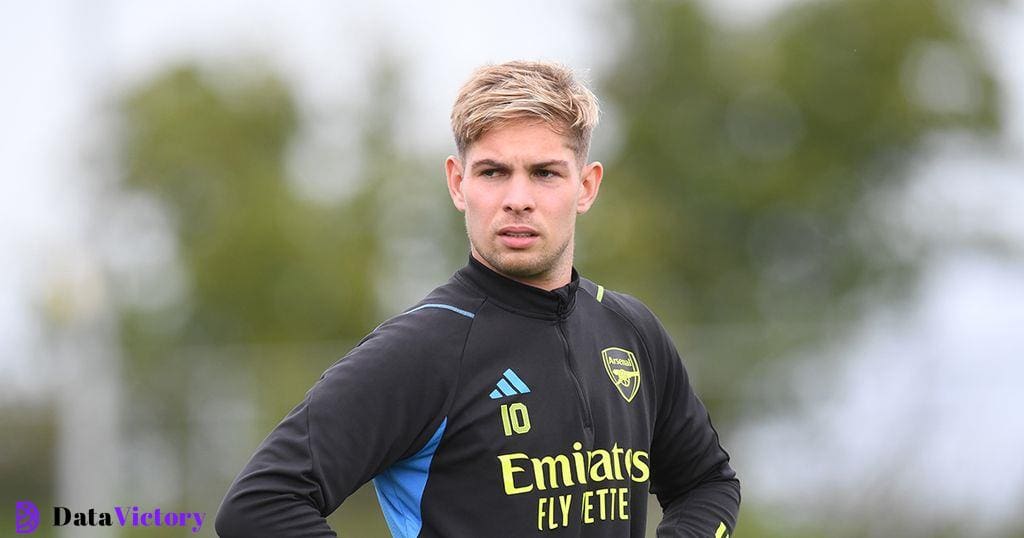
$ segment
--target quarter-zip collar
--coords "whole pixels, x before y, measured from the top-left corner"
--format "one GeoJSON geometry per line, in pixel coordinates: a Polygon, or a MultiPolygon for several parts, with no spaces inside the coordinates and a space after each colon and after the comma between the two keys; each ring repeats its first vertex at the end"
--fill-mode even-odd
{"type": "Polygon", "coordinates": [[[455,277],[466,282],[482,291],[489,299],[507,310],[520,314],[547,319],[561,319],[569,315],[574,308],[576,292],[579,286],[579,275],[575,268],[572,269],[570,283],[554,290],[548,291],[513,280],[492,270],[470,255],[468,264],[456,273],[455,277]]]}

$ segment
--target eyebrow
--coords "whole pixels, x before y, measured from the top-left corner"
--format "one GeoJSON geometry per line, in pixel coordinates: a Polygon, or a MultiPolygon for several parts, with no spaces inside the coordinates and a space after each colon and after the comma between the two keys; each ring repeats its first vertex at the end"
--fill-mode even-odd
{"type": "Polygon", "coordinates": [[[482,159],[471,164],[470,168],[473,170],[477,170],[484,167],[493,168],[504,170],[508,170],[512,167],[506,163],[502,163],[491,159],[482,159]]]}
{"type": "MultiPolygon", "coordinates": [[[[482,159],[471,164],[470,169],[475,170],[484,167],[494,168],[502,170],[508,170],[512,168],[511,165],[490,159],[482,159]]],[[[529,169],[534,170],[559,166],[568,167],[569,163],[564,160],[551,160],[530,164],[529,169]]]]}
{"type": "Polygon", "coordinates": [[[550,160],[530,165],[530,168],[535,170],[540,169],[560,166],[565,167],[569,166],[568,162],[564,160],[550,160]]]}

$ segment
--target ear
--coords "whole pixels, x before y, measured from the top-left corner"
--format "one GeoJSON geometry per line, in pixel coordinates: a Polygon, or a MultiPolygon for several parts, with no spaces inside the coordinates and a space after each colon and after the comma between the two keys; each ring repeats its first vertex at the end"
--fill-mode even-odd
{"type": "Polygon", "coordinates": [[[453,155],[449,155],[445,162],[445,171],[447,179],[448,190],[454,205],[461,212],[465,212],[466,208],[465,199],[462,192],[463,171],[463,166],[460,160],[453,155]]]}
{"type": "Polygon", "coordinates": [[[603,165],[596,161],[584,167],[581,173],[581,182],[580,195],[577,202],[577,213],[582,214],[588,211],[596,199],[603,175],[603,165]]]}

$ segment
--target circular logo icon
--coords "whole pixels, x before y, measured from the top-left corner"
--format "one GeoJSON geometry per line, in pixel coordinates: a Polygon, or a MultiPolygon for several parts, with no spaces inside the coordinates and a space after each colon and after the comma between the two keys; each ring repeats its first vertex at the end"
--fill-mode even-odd
{"type": "Polygon", "coordinates": [[[38,509],[35,504],[30,501],[18,501],[16,504],[15,527],[16,533],[21,534],[33,533],[38,528],[40,520],[40,514],[38,509]]]}

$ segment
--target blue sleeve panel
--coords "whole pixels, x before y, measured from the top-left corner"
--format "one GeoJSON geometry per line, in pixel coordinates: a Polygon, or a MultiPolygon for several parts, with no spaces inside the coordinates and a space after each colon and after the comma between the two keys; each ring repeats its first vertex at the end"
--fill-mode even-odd
{"type": "Polygon", "coordinates": [[[414,538],[418,536],[422,527],[422,500],[433,458],[444,432],[447,422],[446,417],[435,433],[421,450],[409,458],[399,461],[374,478],[374,486],[388,527],[395,538],[414,538]]]}

